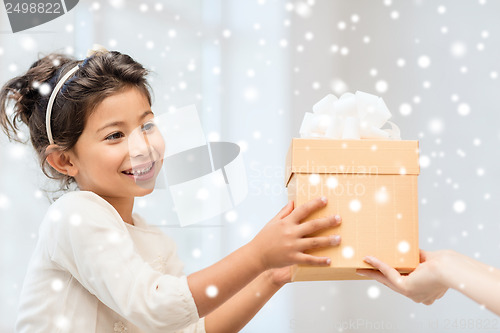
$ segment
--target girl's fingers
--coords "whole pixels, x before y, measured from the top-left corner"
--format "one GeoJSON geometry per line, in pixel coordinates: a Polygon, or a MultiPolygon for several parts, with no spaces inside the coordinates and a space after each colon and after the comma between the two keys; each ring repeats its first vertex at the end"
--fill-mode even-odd
{"type": "Polygon", "coordinates": [[[334,216],[330,216],[322,218],[306,221],[301,223],[298,229],[299,236],[304,236],[309,235],[317,231],[330,227],[335,227],[341,224],[341,218],[338,214],[334,216]]]}
{"type": "Polygon", "coordinates": [[[289,201],[280,211],[277,215],[278,218],[281,219],[285,218],[287,216],[293,211],[294,207],[294,203],[293,201],[289,201]]]}
{"type": "Polygon", "coordinates": [[[331,261],[332,260],[328,257],[320,257],[307,254],[303,253],[299,253],[297,256],[296,261],[297,264],[311,265],[318,266],[326,266],[330,265],[331,261]]]}
{"type": "Polygon", "coordinates": [[[316,237],[304,238],[300,240],[299,239],[298,245],[299,249],[301,252],[309,249],[313,249],[326,247],[337,246],[339,245],[341,241],[341,237],[338,235],[331,235],[333,236],[316,237]]]}
{"type": "Polygon", "coordinates": [[[318,197],[320,198],[313,199],[305,203],[294,209],[292,213],[289,215],[293,222],[297,223],[297,224],[304,220],[305,219],[312,213],[317,210],[324,207],[325,206],[327,202],[327,198],[325,197],[318,197]]]}

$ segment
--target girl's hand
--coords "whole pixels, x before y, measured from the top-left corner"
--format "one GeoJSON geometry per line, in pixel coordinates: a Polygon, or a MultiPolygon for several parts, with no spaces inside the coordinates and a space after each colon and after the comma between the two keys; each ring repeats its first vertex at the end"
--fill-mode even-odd
{"type": "Polygon", "coordinates": [[[278,268],[295,264],[321,265],[325,266],[330,264],[330,258],[326,257],[318,257],[304,253],[308,249],[318,248],[332,246],[338,246],[340,242],[340,236],[306,237],[320,230],[337,226],[341,223],[339,215],[303,221],[313,212],[324,207],[327,201],[325,196],[310,201],[295,209],[293,202],[289,202],[257,235],[250,243],[253,247],[263,269],[266,270],[273,268],[278,268]]]}
{"type": "Polygon", "coordinates": [[[426,252],[420,249],[420,264],[413,272],[406,276],[402,275],[392,267],[374,257],[369,256],[365,258],[365,262],[380,270],[361,269],[357,270],[358,274],[372,278],[382,283],[395,291],[400,293],[410,298],[415,302],[429,305],[444,295],[448,289],[443,280],[441,270],[448,255],[451,255],[450,251],[426,252]]]}
{"type": "Polygon", "coordinates": [[[275,285],[279,287],[283,286],[287,283],[291,282],[291,266],[284,266],[286,267],[277,268],[267,271],[269,275],[271,282],[275,285]]]}

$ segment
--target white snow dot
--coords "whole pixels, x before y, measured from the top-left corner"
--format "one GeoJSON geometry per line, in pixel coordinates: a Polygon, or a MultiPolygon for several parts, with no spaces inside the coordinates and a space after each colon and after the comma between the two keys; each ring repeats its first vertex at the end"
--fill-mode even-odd
{"type": "Polygon", "coordinates": [[[347,259],[349,259],[353,257],[354,255],[354,250],[353,248],[349,246],[345,246],[342,250],[342,256],[347,259]]]}
{"type": "Polygon", "coordinates": [[[215,298],[218,294],[218,288],[214,285],[209,285],[206,289],[206,295],[210,298],[215,298]]]}
{"type": "Polygon", "coordinates": [[[318,82],[313,82],[312,87],[314,90],[317,90],[321,88],[321,84],[318,82]]]}
{"type": "Polygon", "coordinates": [[[366,44],[370,43],[371,40],[369,36],[364,36],[363,38],[363,42],[366,44]]]}
{"type": "Polygon", "coordinates": [[[198,248],[196,248],[192,250],[192,257],[195,258],[200,258],[201,256],[201,250],[198,248]]]}
{"type": "Polygon", "coordinates": [[[460,103],[458,106],[457,110],[460,115],[463,116],[467,116],[470,112],[470,106],[466,103],[460,103]]]}
{"type": "Polygon", "coordinates": [[[238,215],[236,211],[232,210],[226,212],[225,217],[226,221],[230,222],[234,222],[238,219],[238,215]]]}
{"type": "Polygon", "coordinates": [[[394,10],[395,11],[392,11],[390,15],[392,19],[396,20],[399,19],[400,15],[398,11],[394,10]]]}
{"type": "Polygon", "coordinates": [[[419,161],[420,167],[425,168],[429,167],[431,161],[429,157],[426,155],[421,155],[419,159],[419,161]]]}
{"type": "Polygon", "coordinates": [[[346,24],[344,21],[339,21],[341,22],[338,22],[337,26],[339,30],[345,30],[347,25],[346,24]]]}
{"type": "Polygon", "coordinates": [[[220,68],[216,66],[217,67],[213,67],[212,69],[212,73],[215,75],[219,75],[221,73],[221,69],[220,68]]]}
{"type": "Polygon", "coordinates": [[[197,199],[198,199],[203,201],[209,198],[210,194],[210,193],[206,188],[203,188],[199,189],[196,195],[197,199]]]}
{"type": "Polygon", "coordinates": [[[216,142],[220,141],[220,135],[219,133],[215,131],[211,131],[207,136],[208,140],[211,142],[216,142]]]}
{"type": "Polygon", "coordinates": [[[378,93],[384,93],[388,90],[388,86],[387,82],[383,80],[376,81],[375,88],[378,93]]]}
{"type": "Polygon", "coordinates": [[[483,30],[481,33],[481,37],[484,39],[488,38],[489,36],[489,32],[487,30],[483,30]]]}
{"type": "Polygon", "coordinates": [[[79,226],[81,224],[82,220],[82,219],[81,215],[75,213],[70,216],[70,223],[74,226],[79,226]]]}
{"type": "Polygon", "coordinates": [[[376,191],[375,195],[375,199],[377,203],[382,204],[387,202],[389,198],[389,195],[387,191],[386,187],[382,186],[379,190],[376,191]]]}
{"type": "Polygon", "coordinates": [[[432,133],[437,134],[441,133],[443,131],[444,125],[441,119],[439,119],[435,118],[437,119],[432,119],[429,124],[429,128],[432,133]]]}
{"type": "Polygon", "coordinates": [[[309,183],[314,186],[319,184],[320,183],[320,179],[321,179],[319,175],[320,174],[311,174],[309,177],[309,183]]]}
{"type": "Polygon", "coordinates": [[[406,241],[401,241],[400,243],[399,241],[397,248],[398,246],[398,251],[402,253],[407,253],[410,249],[410,244],[406,241]]]}
{"type": "Polygon", "coordinates": [[[377,77],[378,72],[376,68],[372,68],[371,70],[370,68],[370,75],[375,77],[376,75],[377,77]]]}
{"type": "Polygon", "coordinates": [[[6,209],[10,206],[10,202],[9,198],[5,195],[4,194],[0,194],[0,209],[6,209]]]}
{"type": "Polygon", "coordinates": [[[340,79],[333,79],[331,83],[331,89],[338,95],[340,95],[344,93],[348,88],[346,83],[340,79]]]}
{"type": "Polygon", "coordinates": [[[423,55],[419,57],[417,61],[418,65],[422,68],[428,68],[430,66],[431,62],[430,58],[427,55],[423,55]]]}
{"type": "Polygon", "coordinates": [[[327,180],[327,187],[331,189],[333,189],[337,187],[338,185],[338,181],[336,177],[332,176],[329,176],[327,180]]]}
{"type": "Polygon", "coordinates": [[[259,92],[256,88],[252,87],[248,87],[244,92],[244,96],[245,100],[252,102],[257,100],[259,96],[259,92]]]}
{"type": "Polygon", "coordinates": [[[476,171],[476,174],[479,176],[483,176],[485,172],[486,171],[482,168],[478,168],[476,171]]]}
{"type": "Polygon", "coordinates": [[[314,34],[311,32],[307,32],[305,35],[305,39],[309,41],[312,41],[310,40],[314,39],[314,34]]]}
{"type": "Polygon", "coordinates": [[[344,56],[348,55],[349,53],[349,49],[346,47],[342,47],[340,50],[340,54],[344,56]]]}
{"type": "Polygon", "coordinates": [[[224,38],[228,38],[231,37],[232,34],[230,30],[226,29],[222,32],[222,34],[224,38]]]}
{"type": "Polygon", "coordinates": [[[490,78],[493,79],[497,79],[498,77],[498,73],[496,71],[492,71],[490,74],[490,78]]]}
{"type": "Polygon", "coordinates": [[[32,38],[27,36],[23,36],[20,41],[21,45],[24,50],[29,51],[34,50],[37,46],[37,45],[36,41],[32,38]]]}
{"type": "Polygon", "coordinates": [[[177,34],[176,30],[172,29],[171,28],[168,32],[168,36],[171,38],[175,38],[177,35],[177,34]]]}
{"type": "Polygon", "coordinates": [[[54,320],[55,326],[59,329],[63,331],[68,331],[70,328],[70,320],[64,316],[62,315],[58,315],[54,320]]]}
{"type": "Polygon", "coordinates": [[[358,23],[360,19],[359,15],[355,14],[351,15],[351,22],[356,23],[358,23]]]}
{"type": "Polygon", "coordinates": [[[334,44],[330,47],[330,51],[333,53],[337,53],[339,50],[339,46],[335,44],[334,44]]]}
{"type": "Polygon", "coordinates": [[[446,7],[442,5],[437,8],[437,12],[440,14],[442,14],[446,13],[446,7]]]}
{"type": "Polygon", "coordinates": [[[350,210],[354,212],[356,212],[360,211],[361,207],[362,206],[360,201],[358,199],[354,199],[350,201],[349,206],[350,210]]]}
{"type": "Polygon", "coordinates": [[[412,107],[411,105],[407,103],[404,103],[400,105],[399,110],[401,114],[401,115],[406,116],[410,115],[412,111],[412,107]]]}
{"type": "Polygon", "coordinates": [[[401,58],[397,59],[396,63],[398,67],[404,67],[406,63],[405,59],[401,58]]]}
{"type": "Polygon", "coordinates": [[[485,47],[483,43],[478,43],[476,46],[477,50],[479,51],[483,51],[485,47]]]}
{"type": "Polygon", "coordinates": [[[62,290],[64,286],[62,281],[59,279],[54,279],[51,283],[51,287],[54,291],[58,292],[62,290]]]}
{"type": "Polygon", "coordinates": [[[38,88],[39,93],[44,96],[46,96],[50,94],[52,90],[52,87],[47,83],[42,83],[38,88]]]}
{"type": "Polygon", "coordinates": [[[142,4],[139,6],[139,10],[142,12],[147,12],[148,10],[148,5],[146,4],[142,4]]]}
{"type": "Polygon", "coordinates": [[[311,14],[311,10],[310,6],[306,3],[302,2],[299,2],[295,4],[295,13],[301,17],[306,18],[310,16],[311,14]]]}
{"type": "Polygon", "coordinates": [[[442,34],[447,34],[448,32],[448,27],[444,26],[443,25],[440,30],[442,34]]]}
{"type": "Polygon", "coordinates": [[[373,286],[375,285],[371,286],[367,289],[367,294],[369,298],[373,299],[377,299],[380,295],[380,290],[378,286],[373,286]]]}
{"type": "Polygon", "coordinates": [[[467,50],[466,44],[460,41],[457,41],[451,44],[450,50],[451,54],[456,58],[460,58],[464,56],[466,54],[467,50]]]}
{"type": "Polygon", "coordinates": [[[466,207],[466,206],[465,202],[461,200],[454,201],[453,208],[456,213],[463,213],[465,211],[466,207]]]}
{"type": "Polygon", "coordinates": [[[61,217],[62,215],[60,211],[56,209],[54,209],[49,212],[49,218],[53,221],[58,221],[61,217]]]}
{"type": "Polygon", "coordinates": [[[473,141],[474,146],[480,146],[481,144],[481,140],[479,138],[475,138],[473,141]]]}

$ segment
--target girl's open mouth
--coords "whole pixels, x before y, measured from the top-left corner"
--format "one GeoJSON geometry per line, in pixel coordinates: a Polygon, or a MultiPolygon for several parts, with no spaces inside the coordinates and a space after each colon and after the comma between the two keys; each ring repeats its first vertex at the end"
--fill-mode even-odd
{"type": "Polygon", "coordinates": [[[151,162],[147,164],[143,164],[124,171],[122,171],[122,173],[132,178],[136,181],[145,181],[151,179],[155,174],[155,162],[151,162]]]}

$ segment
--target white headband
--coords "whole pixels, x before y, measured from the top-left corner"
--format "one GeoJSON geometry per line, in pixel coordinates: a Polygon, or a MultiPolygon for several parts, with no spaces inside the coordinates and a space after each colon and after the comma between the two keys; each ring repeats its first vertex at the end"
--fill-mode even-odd
{"type": "MultiPolygon", "coordinates": [[[[52,91],[47,107],[46,112],[46,130],[48,139],[50,144],[54,144],[51,129],[51,118],[52,108],[55,100],[59,91],[64,84],[69,78],[72,75],[80,68],[80,65],[77,65],[69,71],[61,78],[52,91]]],[[[92,48],[87,51],[87,58],[88,58],[98,53],[104,53],[109,52],[104,47],[98,44],[94,44],[92,48]]]]}
{"type": "Polygon", "coordinates": [[[76,65],[61,78],[52,91],[49,100],[46,111],[46,130],[48,139],[50,144],[54,144],[54,143],[51,130],[51,116],[53,104],[58,93],[61,88],[71,75],[72,75],[78,70],[80,66],[76,65]]]}

